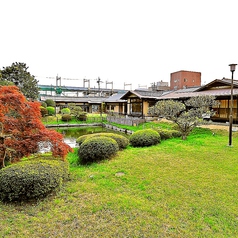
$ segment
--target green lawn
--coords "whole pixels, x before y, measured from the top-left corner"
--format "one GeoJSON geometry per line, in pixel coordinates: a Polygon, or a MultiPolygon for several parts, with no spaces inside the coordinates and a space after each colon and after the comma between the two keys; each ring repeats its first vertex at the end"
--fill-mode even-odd
{"type": "Polygon", "coordinates": [[[106,114],[92,114],[88,113],[87,116],[87,120],[85,121],[76,120],[73,116],[70,121],[62,121],[61,119],[62,115],[60,114],[55,115],[57,116],[47,116],[42,118],[42,123],[46,125],[64,124],[77,124],[94,123],[98,123],[105,122],[106,120],[106,114]]]}
{"type": "Polygon", "coordinates": [[[71,180],[65,184],[60,192],[34,204],[10,205],[0,203],[0,237],[133,237],[238,237],[238,134],[234,133],[233,138],[233,147],[228,147],[228,131],[216,131],[214,136],[210,130],[197,128],[194,133],[190,135],[186,141],[179,139],[172,139],[164,141],[159,145],[146,148],[135,148],[129,147],[110,160],[88,166],[78,166],[74,163],[77,152],[69,154],[68,158],[71,164],[71,180]]]}

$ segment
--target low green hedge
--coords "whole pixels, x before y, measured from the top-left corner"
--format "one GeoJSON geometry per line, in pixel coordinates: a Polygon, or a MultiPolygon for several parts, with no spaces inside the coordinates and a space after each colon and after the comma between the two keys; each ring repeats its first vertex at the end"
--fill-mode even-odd
{"type": "Polygon", "coordinates": [[[150,129],[143,129],[145,130],[141,130],[137,131],[131,135],[129,139],[130,143],[133,147],[142,147],[154,145],[158,144],[161,140],[160,135],[157,131],[150,129]]]}
{"type": "Polygon", "coordinates": [[[78,153],[78,163],[81,164],[89,164],[93,162],[96,162],[101,160],[110,158],[111,157],[116,154],[116,153],[119,149],[117,142],[113,139],[108,137],[101,136],[99,137],[92,137],[87,139],[79,146],[78,153]]]}
{"type": "Polygon", "coordinates": [[[113,133],[98,133],[94,134],[90,134],[81,136],[76,140],[76,143],[78,143],[79,147],[86,139],[94,137],[102,137],[100,136],[108,137],[114,139],[117,143],[119,147],[120,150],[124,149],[128,146],[129,142],[129,141],[125,136],[113,133]]]}
{"type": "Polygon", "coordinates": [[[72,116],[69,114],[63,114],[61,118],[62,121],[71,121],[72,120],[72,116]]]}
{"type": "Polygon", "coordinates": [[[58,160],[39,159],[37,160],[29,160],[12,165],[4,168],[0,172],[0,199],[4,201],[24,201],[41,198],[46,196],[57,189],[61,187],[63,181],[67,180],[69,175],[69,163],[58,160]]]}
{"type": "Polygon", "coordinates": [[[160,129],[155,130],[159,133],[162,140],[170,139],[176,137],[181,137],[181,132],[177,130],[161,129],[160,129]]]}

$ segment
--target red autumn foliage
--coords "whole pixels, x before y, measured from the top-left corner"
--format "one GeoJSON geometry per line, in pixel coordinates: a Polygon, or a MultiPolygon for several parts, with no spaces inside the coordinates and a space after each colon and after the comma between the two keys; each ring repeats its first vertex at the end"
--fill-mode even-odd
{"type": "Polygon", "coordinates": [[[58,156],[64,159],[69,151],[73,151],[63,140],[63,136],[59,133],[55,131],[49,130],[41,123],[40,102],[31,102],[27,101],[23,94],[19,90],[16,86],[0,86],[0,162],[4,167],[4,158],[6,155],[6,150],[11,151],[11,156],[12,154],[14,160],[18,160],[24,156],[27,156],[38,151],[38,142],[50,142],[53,156],[58,156]]]}

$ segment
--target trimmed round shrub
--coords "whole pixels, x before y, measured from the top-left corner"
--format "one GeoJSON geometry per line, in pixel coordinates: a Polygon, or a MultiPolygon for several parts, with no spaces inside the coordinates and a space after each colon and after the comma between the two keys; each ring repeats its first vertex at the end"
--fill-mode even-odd
{"type": "Polygon", "coordinates": [[[47,107],[47,104],[45,102],[41,102],[41,106],[45,108],[47,107]]]}
{"type": "Polygon", "coordinates": [[[173,138],[181,137],[182,135],[183,134],[179,131],[174,129],[170,130],[166,129],[159,129],[157,130],[160,135],[161,139],[164,140],[168,139],[173,138]]]}
{"type": "Polygon", "coordinates": [[[63,181],[67,180],[69,175],[69,167],[68,163],[58,160],[41,159],[39,160],[31,160],[22,162],[3,168],[0,172],[0,199],[4,201],[24,201],[41,198],[46,196],[61,187],[63,181]]]}
{"type": "Polygon", "coordinates": [[[83,135],[79,137],[76,139],[76,143],[80,146],[85,140],[96,136],[99,136],[97,135],[101,133],[97,133],[95,134],[89,134],[83,135]]]}
{"type": "Polygon", "coordinates": [[[165,129],[158,129],[157,131],[160,135],[161,139],[164,140],[169,139],[173,137],[172,132],[171,130],[165,129]]]}
{"type": "Polygon", "coordinates": [[[55,108],[50,106],[49,106],[46,108],[48,112],[48,115],[54,115],[55,113],[55,108]]]}
{"type": "Polygon", "coordinates": [[[63,116],[62,114],[61,120],[64,121],[70,121],[72,118],[72,116],[68,114],[64,114],[63,116]]]}
{"type": "Polygon", "coordinates": [[[45,99],[45,103],[47,104],[47,107],[55,107],[56,103],[51,99],[47,99],[46,101],[45,99]]]}
{"type": "Polygon", "coordinates": [[[131,135],[129,139],[130,143],[133,147],[144,147],[158,144],[161,140],[159,133],[157,131],[150,129],[143,129],[145,130],[141,130],[137,131],[131,135]]]}
{"type": "Polygon", "coordinates": [[[97,133],[95,134],[91,134],[80,136],[76,141],[77,144],[78,142],[78,145],[81,145],[86,139],[94,137],[102,137],[100,136],[108,137],[113,139],[117,142],[119,149],[120,150],[124,149],[128,146],[129,142],[129,141],[125,136],[113,133],[97,133]]]}
{"type": "Polygon", "coordinates": [[[94,137],[86,139],[80,146],[78,152],[78,163],[83,164],[89,164],[93,162],[101,161],[102,160],[111,158],[119,149],[117,142],[113,139],[108,137],[104,137],[102,136],[100,137],[94,137]]]}
{"type": "Polygon", "coordinates": [[[61,114],[70,114],[70,109],[68,108],[65,108],[61,109],[61,114]]]}
{"type": "Polygon", "coordinates": [[[44,117],[48,114],[48,110],[46,108],[42,106],[40,106],[40,110],[42,117],[44,117]]]}
{"type": "Polygon", "coordinates": [[[172,136],[175,138],[183,136],[182,135],[182,133],[180,131],[176,130],[171,130],[172,132],[172,136]]]}

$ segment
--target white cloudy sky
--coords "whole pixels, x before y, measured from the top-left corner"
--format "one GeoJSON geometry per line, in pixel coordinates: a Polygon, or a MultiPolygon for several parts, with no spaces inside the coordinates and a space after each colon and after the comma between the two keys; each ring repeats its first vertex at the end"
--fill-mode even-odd
{"type": "MultiPolygon", "coordinates": [[[[181,70],[197,71],[202,73],[202,83],[207,83],[217,78],[230,77],[229,63],[238,63],[238,0],[120,0],[8,0],[1,0],[0,5],[1,12],[0,17],[0,68],[10,65],[14,62],[25,62],[29,67],[29,71],[34,75],[39,76],[40,84],[56,84],[54,79],[44,79],[44,77],[55,77],[57,74],[63,78],[75,78],[80,80],[62,80],[63,85],[83,86],[83,78],[91,79],[91,86],[96,83],[96,78],[100,77],[104,83],[100,87],[105,87],[105,81],[113,81],[115,88],[123,88],[125,83],[131,83],[133,88],[144,85],[150,86],[152,82],[162,81],[170,82],[170,73],[181,70]]],[[[233,77],[238,79],[238,67],[233,77]]]]}

